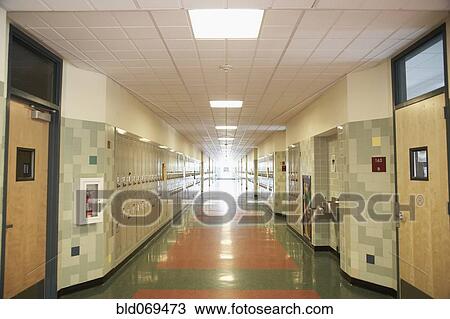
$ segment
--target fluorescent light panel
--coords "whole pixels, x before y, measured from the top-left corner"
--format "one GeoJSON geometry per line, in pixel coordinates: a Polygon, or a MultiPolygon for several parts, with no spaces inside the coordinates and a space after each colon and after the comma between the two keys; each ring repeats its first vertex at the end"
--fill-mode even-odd
{"type": "Polygon", "coordinates": [[[121,134],[122,135],[126,134],[127,132],[128,131],[118,128],[116,128],[117,133],[121,134]]]}
{"type": "Polygon", "coordinates": [[[252,9],[198,9],[194,10],[188,10],[193,28],[194,36],[197,39],[254,39],[258,38],[259,32],[261,27],[264,10],[252,9]]]}
{"type": "Polygon", "coordinates": [[[139,140],[143,142],[150,142],[150,140],[145,138],[140,138],[139,140]]]}
{"type": "Polygon", "coordinates": [[[168,147],[164,145],[160,145],[159,148],[164,149],[168,149],[168,147]]]}
{"type": "Polygon", "coordinates": [[[235,139],[232,137],[219,137],[221,138],[217,138],[221,141],[231,141],[235,139]]]}
{"type": "Polygon", "coordinates": [[[210,101],[210,106],[213,108],[241,108],[243,103],[243,101],[231,101],[213,100],[215,101],[210,101]]]}
{"type": "Polygon", "coordinates": [[[218,130],[236,130],[237,128],[237,126],[216,126],[215,128],[218,130]]]}

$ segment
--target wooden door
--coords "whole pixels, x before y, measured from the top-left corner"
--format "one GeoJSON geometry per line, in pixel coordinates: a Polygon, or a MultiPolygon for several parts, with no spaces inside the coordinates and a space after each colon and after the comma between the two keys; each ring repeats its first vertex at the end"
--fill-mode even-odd
{"type": "Polygon", "coordinates": [[[32,119],[32,109],[26,105],[12,100],[10,104],[9,125],[8,168],[7,196],[6,205],[6,226],[4,298],[9,298],[13,297],[43,280],[45,275],[46,232],[47,216],[48,151],[49,135],[49,122],[32,119]]]}
{"type": "Polygon", "coordinates": [[[399,257],[401,292],[401,297],[419,297],[423,293],[436,298],[450,297],[450,278],[448,271],[450,264],[450,233],[448,203],[449,199],[448,194],[446,123],[444,115],[445,95],[442,94],[403,108],[396,111],[397,178],[399,197],[400,204],[409,204],[410,195],[416,195],[415,221],[412,213],[405,208],[401,209],[401,217],[399,229],[399,257]],[[414,165],[414,157],[418,150],[422,150],[420,162],[414,165]],[[418,175],[416,170],[419,164],[421,171],[418,175]]]}

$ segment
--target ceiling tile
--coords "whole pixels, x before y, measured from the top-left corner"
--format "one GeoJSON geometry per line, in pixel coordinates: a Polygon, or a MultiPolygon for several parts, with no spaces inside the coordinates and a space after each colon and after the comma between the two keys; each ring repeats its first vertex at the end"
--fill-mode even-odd
{"type": "Polygon", "coordinates": [[[264,26],[261,28],[260,37],[263,39],[270,39],[289,38],[291,35],[293,30],[293,26],[264,26]]]}
{"type": "Polygon", "coordinates": [[[195,50],[195,43],[194,41],[190,39],[186,40],[180,39],[169,39],[167,40],[166,41],[167,47],[170,49],[186,49],[195,50]]]}
{"type": "Polygon", "coordinates": [[[253,50],[255,49],[257,45],[257,41],[255,40],[227,40],[226,44],[228,49],[231,50],[253,50]]]}
{"type": "Polygon", "coordinates": [[[126,67],[139,67],[139,68],[148,66],[148,65],[145,60],[144,60],[138,59],[140,60],[121,60],[120,62],[126,67]]]}
{"type": "Polygon", "coordinates": [[[361,7],[365,0],[320,0],[317,4],[316,8],[323,9],[340,9],[357,8],[361,7]]]}
{"type": "Polygon", "coordinates": [[[94,39],[94,38],[93,34],[83,27],[84,28],[56,28],[54,29],[66,39],[69,40],[85,40],[94,39]]]}
{"type": "Polygon", "coordinates": [[[127,36],[123,30],[119,27],[110,27],[106,28],[102,27],[103,28],[90,28],[89,30],[100,40],[104,40],[104,39],[108,40],[121,39],[127,39],[127,36]]]}
{"type": "Polygon", "coordinates": [[[228,8],[241,8],[246,9],[250,8],[261,9],[266,9],[270,7],[272,3],[272,0],[228,0],[228,8]]]}
{"type": "Polygon", "coordinates": [[[170,59],[170,57],[167,51],[168,50],[140,50],[141,53],[146,59],[162,60],[161,62],[164,64],[170,59]]]}
{"type": "Polygon", "coordinates": [[[121,25],[125,27],[147,27],[154,26],[154,24],[148,12],[136,11],[122,11],[120,12],[114,12],[112,13],[119,23],[121,25]]]}
{"type": "Polygon", "coordinates": [[[138,49],[143,50],[161,50],[165,49],[165,47],[163,41],[160,39],[135,39],[137,40],[133,40],[133,41],[138,49]]]}
{"type": "Polygon", "coordinates": [[[69,12],[39,12],[41,13],[37,13],[46,23],[53,27],[81,27],[82,25],[80,22],[73,13],[69,12]]]}
{"type": "Polygon", "coordinates": [[[217,9],[226,8],[227,6],[227,0],[210,0],[206,1],[202,0],[183,0],[182,2],[184,6],[184,8],[189,9],[217,9]]]}
{"type": "Polygon", "coordinates": [[[297,22],[300,16],[301,12],[302,11],[296,10],[266,10],[265,13],[263,23],[264,26],[294,26],[297,22]]]}
{"type": "Polygon", "coordinates": [[[143,59],[143,57],[139,52],[135,51],[114,51],[114,56],[115,56],[120,60],[132,60],[143,59]]]}
{"type": "Polygon", "coordinates": [[[190,27],[161,27],[160,30],[163,37],[167,39],[191,39],[193,38],[192,33],[190,27]]]}
{"type": "Polygon", "coordinates": [[[293,39],[290,44],[289,47],[290,50],[311,50],[315,49],[320,42],[322,40],[319,38],[314,38],[310,39],[293,39]]]}
{"type": "Polygon", "coordinates": [[[196,40],[196,43],[199,50],[205,49],[206,50],[221,50],[225,49],[225,40],[206,40],[200,39],[202,40],[196,40]]]}
{"type": "Polygon", "coordinates": [[[133,10],[137,9],[133,1],[134,0],[89,0],[95,8],[97,10],[133,10]]]}
{"type": "Polygon", "coordinates": [[[49,10],[49,7],[42,2],[41,1],[19,0],[2,0],[1,4],[6,10],[11,11],[44,11],[49,10]]]}
{"type": "Polygon", "coordinates": [[[100,41],[94,40],[71,40],[70,42],[76,47],[79,49],[79,50],[88,52],[89,51],[103,51],[106,49],[105,48],[100,41]]]}
{"type": "Polygon", "coordinates": [[[38,33],[45,38],[48,39],[52,40],[63,39],[62,35],[61,35],[51,28],[35,28],[32,30],[38,33]]]}
{"type": "Polygon", "coordinates": [[[106,51],[90,51],[92,52],[87,52],[85,53],[88,58],[94,61],[102,61],[100,60],[107,61],[115,61],[115,59],[113,55],[110,52],[106,51]]]}
{"type": "Polygon", "coordinates": [[[152,14],[154,18],[156,23],[159,27],[164,26],[189,26],[189,23],[186,12],[185,10],[172,10],[168,11],[156,11],[152,12],[152,14]]]}
{"type": "Polygon", "coordinates": [[[82,0],[72,0],[68,1],[54,0],[45,0],[45,2],[52,10],[57,11],[81,11],[92,10],[93,8],[89,2],[90,1],[82,0]]]}
{"type": "Polygon", "coordinates": [[[274,0],[272,6],[272,8],[277,9],[307,9],[311,8],[315,1],[316,0],[274,0]]]}
{"type": "Polygon", "coordinates": [[[110,12],[77,12],[76,15],[85,26],[90,28],[93,27],[112,27],[119,26],[118,22],[110,12]]]}
{"type": "Polygon", "coordinates": [[[160,38],[159,34],[156,29],[155,27],[124,27],[123,29],[130,39],[155,39],[160,38]]]}
{"type": "Polygon", "coordinates": [[[180,4],[179,0],[137,0],[138,3],[141,8],[150,10],[155,9],[180,9],[180,4]]]}
{"type": "Polygon", "coordinates": [[[124,40],[118,39],[104,39],[106,40],[102,40],[102,41],[107,48],[113,51],[117,50],[118,51],[128,50],[129,51],[135,50],[135,47],[131,41],[123,39],[124,40]]]}
{"type": "Polygon", "coordinates": [[[23,12],[10,12],[9,14],[8,12],[8,17],[14,22],[23,26],[24,27],[36,28],[43,27],[49,27],[49,25],[42,20],[39,16],[33,13],[23,12]]]}

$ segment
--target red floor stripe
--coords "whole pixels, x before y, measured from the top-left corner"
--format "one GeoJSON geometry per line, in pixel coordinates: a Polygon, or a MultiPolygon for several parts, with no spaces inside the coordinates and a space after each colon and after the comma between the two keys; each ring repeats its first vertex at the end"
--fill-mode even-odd
{"type": "Polygon", "coordinates": [[[298,265],[294,261],[287,253],[282,245],[276,240],[271,232],[263,228],[232,228],[228,230],[220,228],[197,228],[190,230],[182,235],[175,244],[170,247],[166,259],[158,263],[157,268],[160,269],[298,269],[298,265]]]}

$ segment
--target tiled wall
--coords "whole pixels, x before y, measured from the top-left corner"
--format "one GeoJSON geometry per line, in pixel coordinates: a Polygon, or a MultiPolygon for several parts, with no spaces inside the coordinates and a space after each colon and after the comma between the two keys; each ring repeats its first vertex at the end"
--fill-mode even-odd
{"type": "Polygon", "coordinates": [[[111,186],[113,169],[113,153],[111,149],[107,149],[107,125],[100,123],[63,118],[61,122],[61,152],[60,175],[60,187],[59,244],[58,269],[58,289],[100,277],[104,275],[105,247],[106,243],[105,238],[107,223],[101,223],[78,226],[74,220],[74,202],[75,194],[74,190],[78,188],[79,179],[85,177],[103,177],[105,182],[105,189],[111,186]],[[71,256],[72,247],[79,247],[79,256],[71,256]],[[95,156],[97,164],[91,164],[95,156]]]}
{"type": "MultiPolygon", "coordinates": [[[[328,197],[331,201],[331,198],[338,198],[342,190],[342,171],[339,170],[340,166],[339,167],[338,138],[337,134],[334,134],[328,137],[327,136],[328,156],[328,197]],[[334,170],[332,167],[332,162],[333,158],[335,161],[334,170]]],[[[332,220],[329,226],[329,246],[338,252],[339,240],[339,223],[332,220]]]]}
{"type": "MultiPolygon", "coordinates": [[[[328,163],[328,145],[326,137],[313,137],[314,161],[314,173],[312,178],[315,183],[313,194],[321,194],[324,198],[328,199],[329,170],[328,163]]],[[[316,246],[329,246],[329,222],[319,221],[318,217],[313,224],[313,228],[312,235],[313,233],[312,243],[316,246]]],[[[320,203],[319,202],[315,202],[312,207],[318,212],[320,203]]]]}
{"type": "MultiPolygon", "coordinates": [[[[63,118],[61,126],[60,200],[59,233],[58,278],[58,290],[67,287],[104,276],[128,256],[140,245],[173,217],[175,197],[161,200],[162,208],[161,219],[153,225],[139,225],[126,230],[113,221],[109,202],[104,206],[102,223],[83,225],[77,225],[75,221],[74,210],[75,191],[78,187],[79,179],[86,177],[104,177],[104,190],[116,191],[116,179],[115,162],[118,158],[115,150],[119,151],[119,145],[114,127],[107,124],[63,118]],[[72,256],[73,247],[79,247],[79,255],[72,256]]],[[[122,161],[128,163],[135,171],[133,176],[140,177],[148,174],[150,145],[130,137],[130,142],[125,141],[130,148],[125,151],[120,149],[120,154],[127,153],[128,161],[121,157],[122,161]]],[[[169,173],[177,173],[173,166],[179,155],[158,148],[153,146],[151,153],[160,160],[165,162],[169,173]]],[[[158,189],[153,189],[154,183],[139,183],[126,186],[126,190],[146,190],[150,189],[157,191],[172,185],[175,179],[158,182],[158,189]]],[[[181,201],[181,192],[179,196],[177,202],[181,201]]]]}
{"type": "MultiPolygon", "coordinates": [[[[312,175],[312,194],[320,192],[328,198],[332,196],[337,198],[342,192],[360,193],[366,202],[373,194],[380,193],[394,194],[394,176],[393,123],[391,118],[381,119],[348,123],[338,130],[337,137],[313,137],[300,142],[300,175],[312,175]],[[371,160],[373,156],[379,156],[386,157],[387,171],[379,173],[372,172],[371,160]],[[334,153],[336,160],[336,173],[330,172],[331,157],[334,153]]],[[[393,220],[386,222],[379,222],[367,219],[367,209],[361,214],[367,221],[359,222],[351,215],[356,210],[347,208],[342,203],[339,210],[343,216],[341,224],[337,225],[331,221],[327,224],[314,224],[312,244],[316,246],[326,245],[336,249],[339,244],[341,268],[352,277],[396,289],[395,226],[393,220]],[[375,263],[370,262],[373,258],[375,263]]],[[[376,205],[377,213],[393,214],[393,201],[376,205]]],[[[292,225],[301,235],[302,233],[301,225],[292,225]]]]}
{"type": "MultiPolygon", "coordinates": [[[[347,124],[338,139],[346,141],[341,149],[348,155],[344,164],[344,182],[346,191],[360,193],[367,201],[373,194],[380,193],[394,194],[394,156],[393,123],[392,118],[355,122],[347,124]],[[386,172],[372,172],[371,162],[372,156],[379,156],[386,157],[386,172]]],[[[396,257],[395,224],[393,220],[386,222],[375,221],[368,218],[366,209],[362,214],[367,222],[358,222],[348,214],[354,213],[353,209],[345,209],[346,215],[341,226],[341,243],[344,239],[344,244],[341,250],[341,268],[351,276],[392,288],[396,288],[396,257]],[[374,256],[374,264],[368,263],[367,255],[374,256]]],[[[391,202],[376,205],[377,213],[393,216],[394,212],[393,196],[391,202]]]]}

